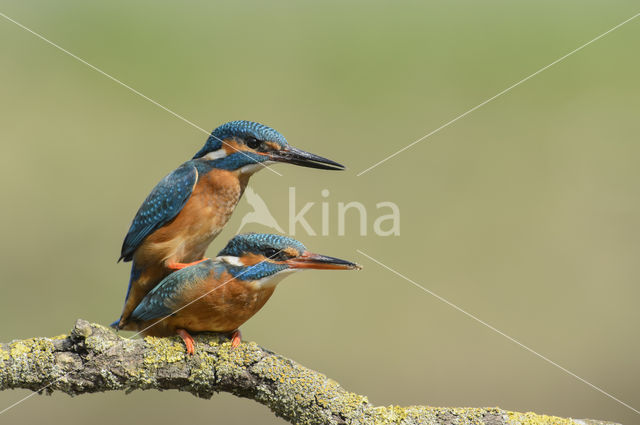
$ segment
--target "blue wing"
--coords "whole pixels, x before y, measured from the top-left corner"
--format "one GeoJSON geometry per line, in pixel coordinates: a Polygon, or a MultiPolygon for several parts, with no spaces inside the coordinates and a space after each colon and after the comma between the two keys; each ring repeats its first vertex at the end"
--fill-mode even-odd
{"type": "Polygon", "coordinates": [[[131,315],[131,319],[137,321],[145,321],[157,319],[165,317],[173,313],[182,306],[196,300],[185,300],[183,297],[184,291],[202,283],[216,266],[213,260],[207,260],[200,263],[185,268],[172,273],[165,278],[154,288],[147,294],[135,309],[131,315]]]}
{"type": "Polygon", "coordinates": [[[131,261],[135,251],[146,237],[155,230],[172,220],[181,211],[191,194],[198,177],[198,173],[193,163],[187,162],[162,179],[156,186],[145,200],[139,209],[131,225],[123,243],[120,260],[131,261]]]}

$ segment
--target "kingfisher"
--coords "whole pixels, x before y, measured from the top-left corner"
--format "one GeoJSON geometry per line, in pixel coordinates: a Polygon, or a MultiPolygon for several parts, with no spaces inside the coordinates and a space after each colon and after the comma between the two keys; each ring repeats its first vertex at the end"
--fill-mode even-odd
{"type": "Polygon", "coordinates": [[[119,261],[133,261],[129,284],[121,317],[113,326],[117,329],[124,328],[131,313],[145,295],[165,277],[174,271],[204,260],[204,253],[209,245],[226,224],[243,193],[252,174],[274,163],[281,162],[307,167],[326,170],[344,170],[344,165],[290,146],[279,132],[267,126],[252,121],[233,121],[224,124],[212,131],[205,144],[193,157],[161,180],[154,188],[142,204],[131,224],[123,243],[119,261]]]}
{"type": "Polygon", "coordinates": [[[242,342],[239,327],[260,310],[272,295],[278,283],[291,272],[308,269],[352,270],[361,268],[353,262],[309,252],[302,243],[294,239],[280,235],[249,233],[235,236],[217,256],[179,270],[167,276],[145,296],[133,311],[124,329],[137,331],[147,336],[167,336],[180,335],[189,354],[194,355],[195,347],[191,333],[209,331],[231,334],[231,345],[235,348],[242,342]]]}

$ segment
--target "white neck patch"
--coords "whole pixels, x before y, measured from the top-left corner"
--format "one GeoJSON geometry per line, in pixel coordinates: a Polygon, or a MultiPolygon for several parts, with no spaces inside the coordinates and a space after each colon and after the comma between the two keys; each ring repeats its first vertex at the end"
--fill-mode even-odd
{"type": "Polygon", "coordinates": [[[218,149],[218,150],[210,152],[204,156],[202,158],[206,160],[214,160],[226,157],[227,155],[227,151],[223,148],[218,149]]]}
{"type": "Polygon", "coordinates": [[[215,259],[226,263],[233,266],[239,267],[243,267],[245,266],[241,261],[239,257],[233,256],[220,256],[215,259]]]}

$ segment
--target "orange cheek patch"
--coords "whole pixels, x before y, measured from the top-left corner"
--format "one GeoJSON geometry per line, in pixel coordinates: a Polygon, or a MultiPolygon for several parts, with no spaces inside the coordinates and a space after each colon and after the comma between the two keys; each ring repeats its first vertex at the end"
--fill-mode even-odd
{"type": "MultiPolygon", "coordinates": [[[[268,258],[264,256],[251,253],[247,253],[241,257],[241,261],[247,266],[251,266],[259,263],[264,261],[268,261],[274,263],[281,264],[286,262],[279,261],[273,258],[268,258]]],[[[294,258],[300,255],[296,249],[291,247],[286,248],[281,251],[289,257],[293,257],[294,258]]]]}
{"type": "Polygon", "coordinates": [[[246,145],[240,143],[233,139],[225,139],[223,142],[223,148],[224,148],[227,155],[229,155],[235,152],[242,151],[247,151],[249,150],[246,145]]]}
{"type": "Polygon", "coordinates": [[[268,141],[263,143],[265,144],[265,145],[274,150],[278,151],[282,149],[282,147],[276,143],[274,142],[268,141]]]}
{"type": "Polygon", "coordinates": [[[298,257],[300,254],[297,250],[291,247],[288,247],[283,250],[283,252],[289,257],[298,257]]]}
{"type": "Polygon", "coordinates": [[[267,259],[263,256],[250,253],[242,256],[241,259],[242,263],[246,266],[251,266],[259,263],[267,259]]]}

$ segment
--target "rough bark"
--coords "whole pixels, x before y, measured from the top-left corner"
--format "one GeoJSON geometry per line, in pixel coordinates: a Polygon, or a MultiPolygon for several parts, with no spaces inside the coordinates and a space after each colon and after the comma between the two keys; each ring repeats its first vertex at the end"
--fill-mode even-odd
{"type": "Polygon", "coordinates": [[[431,424],[445,425],[482,424],[490,425],[541,424],[557,424],[604,425],[610,422],[571,419],[526,413],[511,412],[496,408],[443,408],[423,406],[401,407],[397,406],[377,407],[368,402],[366,397],[345,390],[336,382],[291,360],[269,351],[252,342],[244,343],[232,350],[227,338],[214,334],[196,336],[196,356],[187,356],[180,338],[163,338],[125,339],[105,327],[78,319],[70,334],[51,338],[33,338],[0,344],[0,390],[20,388],[47,393],[61,391],[71,395],[106,391],[161,390],[175,389],[189,392],[199,397],[209,398],[217,392],[224,391],[254,400],[270,408],[277,415],[295,424],[431,424]]]}

